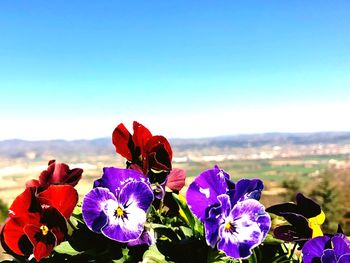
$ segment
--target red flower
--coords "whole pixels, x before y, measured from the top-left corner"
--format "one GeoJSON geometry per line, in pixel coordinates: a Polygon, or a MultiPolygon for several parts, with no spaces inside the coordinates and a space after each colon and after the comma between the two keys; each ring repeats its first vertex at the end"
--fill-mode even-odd
{"type": "Polygon", "coordinates": [[[112,141],[116,149],[116,152],[120,154],[128,160],[128,165],[135,164],[142,168],[144,174],[148,174],[150,170],[170,172],[171,168],[172,152],[171,146],[166,138],[162,136],[153,136],[147,128],[135,121],[134,120],[133,125],[134,132],[132,136],[122,123],[117,126],[113,132],[112,141]]]}
{"type": "Polygon", "coordinates": [[[29,187],[14,200],[9,210],[10,217],[6,222],[2,232],[1,240],[3,247],[7,248],[12,252],[18,255],[27,256],[34,254],[34,258],[38,261],[50,255],[54,247],[63,241],[67,234],[67,225],[66,221],[71,215],[78,200],[78,195],[76,190],[70,185],[50,185],[47,189],[40,193],[36,194],[36,188],[29,187]]]}
{"type": "Polygon", "coordinates": [[[64,163],[58,163],[54,160],[49,161],[47,170],[42,171],[39,177],[39,180],[31,180],[26,183],[26,187],[38,187],[40,192],[45,189],[51,185],[62,185],[66,184],[69,185],[74,186],[78,183],[81,178],[84,169],[78,168],[72,169],[70,170],[68,165],[64,163]]]}

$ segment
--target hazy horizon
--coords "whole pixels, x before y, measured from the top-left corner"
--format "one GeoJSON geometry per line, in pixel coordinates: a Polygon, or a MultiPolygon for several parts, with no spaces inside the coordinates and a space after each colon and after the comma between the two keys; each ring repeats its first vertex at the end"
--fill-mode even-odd
{"type": "MultiPolygon", "coordinates": [[[[333,131],[329,130],[330,131],[323,131],[301,132],[290,132],[286,131],[286,132],[282,131],[278,132],[270,131],[272,132],[251,133],[247,133],[227,134],[217,135],[201,137],[172,137],[164,136],[171,140],[194,140],[224,138],[237,137],[244,136],[248,136],[271,135],[308,135],[331,134],[335,134],[350,133],[350,130],[337,131],[333,131]]],[[[0,142],[9,141],[14,141],[19,140],[17,141],[34,142],[57,141],[65,141],[69,142],[76,141],[90,141],[97,140],[112,139],[112,136],[105,136],[101,137],[86,138],[66,139],[62,138],[42,139],[30,139],[16,138],[0,139],[0,142]]],[[[162,135],[160,134],[152,133],[155,135],[162,135]]]]}

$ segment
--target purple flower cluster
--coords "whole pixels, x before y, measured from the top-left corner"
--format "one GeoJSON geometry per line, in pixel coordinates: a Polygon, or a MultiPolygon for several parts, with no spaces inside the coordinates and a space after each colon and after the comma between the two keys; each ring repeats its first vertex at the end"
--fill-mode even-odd
{"type": "Polygon", "coordinates": [[[187,192],[187,201],[191,211],[204,223],[206,240],[211,247],[215,247],[224,252],[227,256],[235,258],[246,258],[250,256],[253,248],[262,243],[266,236],[271,224],[270,216],[265,212],[265,208],[259,201],[264,182],[258,179],[241,179],[236,184],[231,181],[228,174],[216,166],[214,168],[203,172],[191,183],[187,192]]]}

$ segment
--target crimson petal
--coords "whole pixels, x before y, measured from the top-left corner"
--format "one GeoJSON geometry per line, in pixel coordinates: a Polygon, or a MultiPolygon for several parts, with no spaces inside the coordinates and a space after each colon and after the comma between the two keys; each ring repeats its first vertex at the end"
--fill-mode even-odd
{"type": "Polygon", "coordinates": [[[81,178],[83,171],[81,168],[77,168],[70,170],[68,165],[64,163],[56,163],[55,160],[51,160],[49,163],[48,169],[43,171],[40,175],[39,177],[40,185],[44,187],[46,187],[52,184],[69,184],[73,186],[74,186],[78,183],[81,178]]]}
{"type": "Polygon", "coordinates": [[[145,173],[149,169],[170,171],[172,168],[171,162],[172,158],[172,150],[170,145],[168,141],[165,137],[161,136],[153,136],[147,143],[144,148],[142,154],[145,160],[144,171],[145,173]]]}
{"type": "Polygon", "coordinates": [[[31,244],[28,240],[23,230],[23,226],[24,226],[22,222],[16,218],[10,218],[6,224],[5,224],[2,235],[3,235],[3,239],[2,242],[6,244],[2,244],[4,248],[8,247],[11,251],[18,255],[27,256],[31,254],[32,252],[32,248],[33,248],[31,244]]]}
{"type": "Polygon", "coordinates": [[[39,201],[36,197],[35,193],[37,188],[33,188],[29,187],[31,188],[26,188],[20,195],[16,197],[9,209],[10,218],[11,217],[20,217],[24,221],[28,222],[32,216],[37,217],[32,213],[39,213],[41,210],[41,206],[39,201]]]}
{"type": "Polygon", "coordinates": [[[67,234],[68,230],[67,228],[67,224],[65,219],[62,215],[56,208],[52,207],[47,207],[49,208],[44,208],[41,217],[41,219],[40,223],[47,226],[54,234],[56,238],[58,244],[62,242],[67,234]]]}
{"type": "Polygon", "coordinates": [[[133,128],[134,132],[132,137],[133,143],[134,141],[135,148],[138,147],[140,148],[140,153],[142,152],[144,148],[147,143],[152,137],[152,135],[150,131],[145,127],[141,124],[135,121],[133,123],[133,128]]]}
{"type": "Polygon", "coordinates": [[[50,231],[45,235],[43,235],[41,230],[39,226],[33,225],[27,225],[24,227],[24,231],[27,236],[34,247],[33,251],[34,255],[34,258],[38,261],[49,256],[53,250],[53,249],[56,244],[56,238],[54,234],[50,231]]]}
{"type": "Polygon", "coordinates": [[[130,152],[134,149],[130,149],[130,142],[132,142],[131,134],[130,133],[122,123],[115,128],[115,129],[112,134],[112,142],[116,148],[116,152],[120,154],[128,160],[132,160],[133,159],[132,152],[130,152]]]}
{"type": "Polygon", "coordinates": [[[78,194],[77,192],[72,186],[68,185],[50,185],[45,191],[41,192],[38,196],[42,204],[45,204],[53,207],[57,209],[64,217],[68,219],[71,216],[72,212],[78,201],[78,194]]]}

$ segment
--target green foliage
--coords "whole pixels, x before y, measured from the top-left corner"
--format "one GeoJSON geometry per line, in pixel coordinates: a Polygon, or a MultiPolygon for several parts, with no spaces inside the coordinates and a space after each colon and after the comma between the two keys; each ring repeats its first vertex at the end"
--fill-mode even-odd
{"type": "Polygon", "coordinates": [[[0,198],[0,224],[7,218],[8,214],[8,207],[0,198]]]}
{"type": "Polygon", "coordinates": [[[342,212],[343,208],[340,197],[340,193],[336,187],[332,183],[333,175],[327,172],[321,175],[319,183],[315,185],[310,194],[310,197],[314,199],[317,203],[321,205],[322,209],[326,215],[326,222],[322,225],[322,229],[327,233],[335,233],[338,225],[342,217],[342,212]]]}
{"type": "Polygon", "coordinates": [[[302,188],[302,184],[300,180],[296,177],[293,177],[293,178],[282,181],[282,187],[286,189],[286,191],[280,195],[283,197],[283,198],[285,202],[293,202],[295,201],[295,197],[298,192],[301,192],[302,188]]]}

